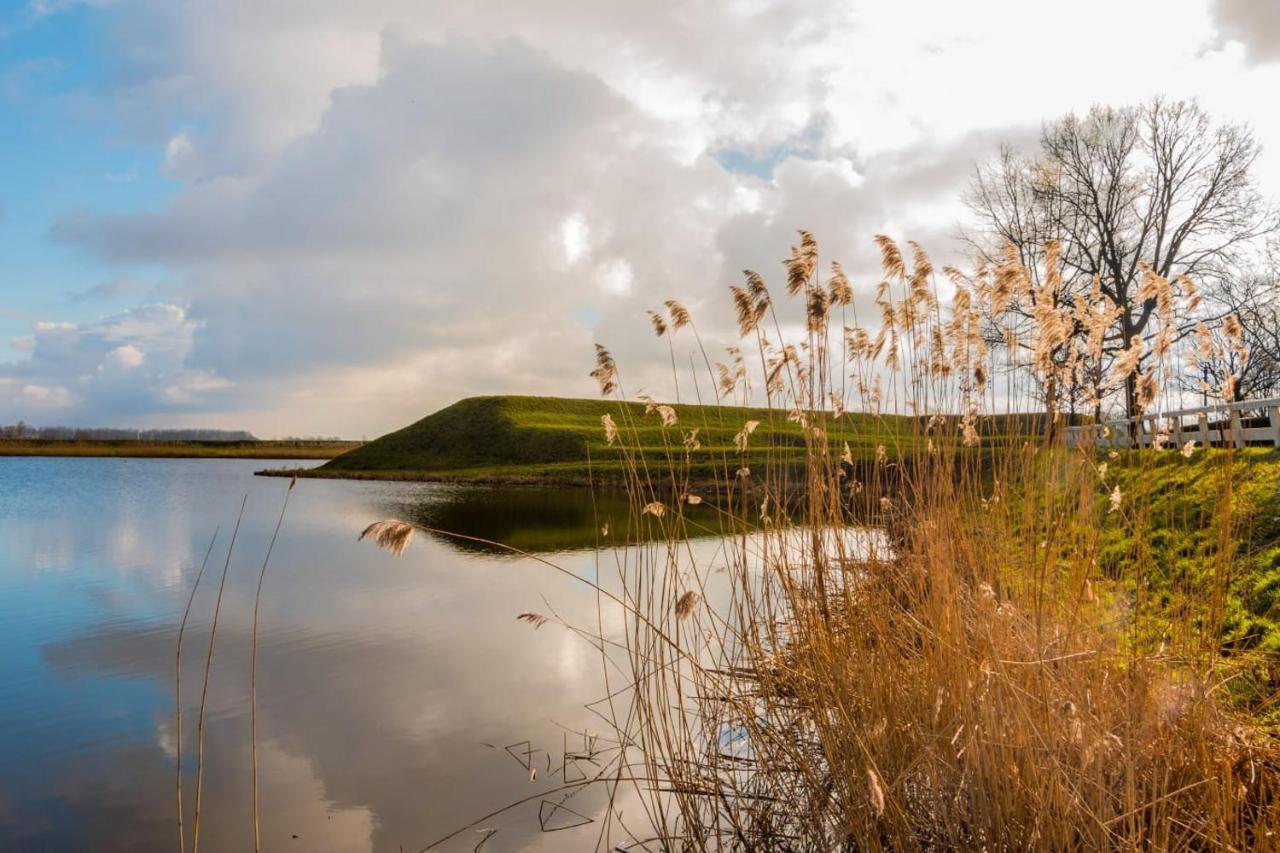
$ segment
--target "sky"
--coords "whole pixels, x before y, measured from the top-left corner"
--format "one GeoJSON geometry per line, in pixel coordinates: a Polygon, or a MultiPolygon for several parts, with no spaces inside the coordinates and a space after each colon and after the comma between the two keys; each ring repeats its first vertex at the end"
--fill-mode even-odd
{"type": "MultiPolygon", "coordinates": [[[[878,282],[875,233],[920,241],[938,261],[958,260],[966,212],[959,198],[974,168],[1004,143],[1033,147],[1042,122],[1101,103],[1125,105],[1152,97],[1195,98],[1218,119],[1250,123],[1265,150],[1256,170],[1263,193],[1280,199],[1280,3],[1245,0],[975,0],[650,2],[345,0],[0,0],[0,423],[249,429],[260,435],[378,436],[464,396],[497,392],[593,396],[593,341],[609,345],[632,389],[666,395],[670,369],[666,345],[654,339],[644,312],[673,297],[688,305],[710,349],[735,342],[728,288],[749,267],[777,282],[797,228],[815,232],[825,257],[843,261],[864,301],[878,282]]],[[[694,341],[676,339],[682,363],[694,341]]]]}

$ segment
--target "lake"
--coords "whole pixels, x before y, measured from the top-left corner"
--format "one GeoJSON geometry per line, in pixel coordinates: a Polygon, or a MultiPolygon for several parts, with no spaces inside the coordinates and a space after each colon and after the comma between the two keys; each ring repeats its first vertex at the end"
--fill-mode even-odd
{"type": "MultiPolygon", "coordinates": [[[[497,830],[483,850],[570,849],[595,846],[599,825],[546,833],[580,819],[535,796],[580,773],[561,759],[584,748],[579,732],[608,730],[587,704],[602,697],[599,654],[556,624],[536,629],[514,617],[553,606],[565,617],[595,625],[595,598],[588,588],[528,558],[515,558],[478,543],[453,542],[419,534],[401,558],[355,540],[368,522],[392,516],[540,551],[583,577],[595,577],[595,517],[590,491],[314,480],[298,481],[267,573],[261,610],[258,676],[259,772],[263,849],[309,851],[413,851],[507,803],[530,797],[528,804],[479,825],[497,830]]],[[[249,701],[252,610],[258,574],[289,481],[252,476],[264,460],[196,460],[3,458],[0,472],[0,851],[175,851],[175,637],[188,596],[215,529],[220,531],[187,628],[183,672],[183,760],[188,829],[194,785],[195,722],[217,584],[241,499],[248,501],[227,576],[208,697],[201,847],[210,851],[252,850],[249,701]]],[[[600,814],[604,792],[589,789],[569,805],[586,818],[600,814]]],[[[472,850],[488,833],[469,829],[439,849],[472,850]]],[[[602,516],[626,512],[616,498],[595,506],[602,516]]]]}

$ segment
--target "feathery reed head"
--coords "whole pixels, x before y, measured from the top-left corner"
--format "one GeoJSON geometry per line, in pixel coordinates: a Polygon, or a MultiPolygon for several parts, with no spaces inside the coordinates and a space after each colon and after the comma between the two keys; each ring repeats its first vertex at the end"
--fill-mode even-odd
{"type": "Polygon", "coordinates": [[[806,311],[807,325],[810,331],[819,332],[827,326],[828,316],[830,306],[827,293],[820,288],[815,287],[810,289],[806,302],[806,311]]]}
{"type": "Polygon", "coordinates": [[[649,317],[656,336],[661,337],[665,335],[667,331],[667,327],[666,323],[661,315],[653,311],[646,311],[649,317]]]}
{"type": "Polygon", "coordinates": [[[612,356],[606,348],[597,342],[595,346],[596,354],[596,367],[589,375],[598,382],[602,396],[609,396],[617,390],[617,366],[612,356]]]}
{"type": "Polygon", "coordinates": [[[672,328],[675,332],[690,324],[691,320],[691,316],[685,306],[676,300],[672,299],[664,300],[664,304],[668,309],[672,328]]]}
{"type": "Polygon", "coordinates": [[[516,617],[519,621],[523,621],[533,626],[536,631],[550,620],[545,615],[533,612],[525,612],[520,614],[516,617]]]}
{"type": "Polygon", "coordinates": [[[901,252],[895,242],[889,236],[881,234],[874,238],[881,251],[881,259],[883,270],[888,278],[905,279],[905,266],[901,252]]]}
{"type": "Polygon", "coordinates": [[[601,416],[601,422],[605,432],[606,441],[609,446],[613,445],[617,439],[619,434],[616,424],[610,414],[607,413],[601,416]]]}
{"type": "Polygon", "coordinates": [[[750,293],[746,290],[730,284],[730,289],[734,305],[740,336],[746,336],[756,329],[757,323],[755,304],[750,293]]]}
{"type": "Polygon", "coordinates": [[[847,306],[852,303],[854,294],[842,265],[837,261],[831,261],[832,276],[829,282],[829,291],[830,301],[835,305],[847,306]]]}
{"type": "Polygon", "coordinates": [[[401,555],[407,547],[414,531],[413,525],[397,520],[384,520],[372,523],[366,527],[358,537],[358,542],[368,538],[372,540],[377,547],[384,548],[397,556],[401,555]]]}
{"type": "Polygon", "coordinates": [[[783,261],[787,271],[787,293],[793,295],[807,287],[813,278],[817,257],[817,244],[808,232],[801,231],[802,239],[801,247],[791,247],[791,254],[789,258],[783,261]]]}

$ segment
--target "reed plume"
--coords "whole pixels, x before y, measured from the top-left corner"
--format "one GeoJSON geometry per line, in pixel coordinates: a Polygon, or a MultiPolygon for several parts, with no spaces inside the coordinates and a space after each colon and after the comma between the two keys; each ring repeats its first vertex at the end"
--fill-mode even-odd
{"type": "MultiPolygon", "coordinates": [[[[589,375],[597,381],[602,396],[609,396],[617,390],[617,366],[611,354],[601,344],[596,344],[596,366],[589,375]]],[[[678,329],[680,325],[674,325],[678,329]]]]}
{"type": "Polygon", "coordinates": [[[378,547],[388,550],[395,556],[400,556],[406,549],[413,535],[414,527],[407,523],[396,520],[383,520],[369,524],[358,537],[358,542],[368,538],[378,547]]]}

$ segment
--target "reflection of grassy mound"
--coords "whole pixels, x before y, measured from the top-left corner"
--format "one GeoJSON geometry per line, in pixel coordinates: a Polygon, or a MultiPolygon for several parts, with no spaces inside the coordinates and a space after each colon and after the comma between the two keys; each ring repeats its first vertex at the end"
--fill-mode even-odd
{"type": "MultiPolygon", "coordinates": [[[[463,537],[476,537],[529,553],[555,552],[634,544],[645,527],[635,516],[625,493],[615,489],[589,489],[534,486],[497,486],[469,485],[450,490],[442,500],[435,489],[424,499],[411,493],[392,492],[396,497],[385,504],[388,514],[419,526],[461,534],[457,537],[441,537],[448,544],[460,550],[506,555],[510,550],[463,537]]],[[[685,508],[688,525],[681,533],[689,536],[712,535],[718,531],[717,511],[709,505],[685,508]]]]}
{"type": "MultiPolygon", "coordinates": [[[[320,476],[410,476],[509,477],[568,481],[584,478],[589,468],[599,478],[620,472],[619,449],[606,444],[600,417],[608,412],[623,428],[623,442],[655,463],[665,462],[667,451],[682,453],[681,436],[696,427],[701,448],[692,457],[695,470],[708,471],[715,466],[738,465],[743,458],[734,447],[734,437],[748,419],[761,423],[750,441],[755,453],[772,452],[775,459],[804,458],[801,428],[776,410],[688,405],[673,406],[680,422],[665,431],[657,414],[645,415],[644,404],[542,397],[498,396],[467,398],[407,426],[342,455],[317,470],[320,476]]],[[[832,442],[848,442],[855,456],[872,457],[878,444],[894,445],[912,441],[908,419],[852,414],[831,425],[829,433],[832,442]]]]}

